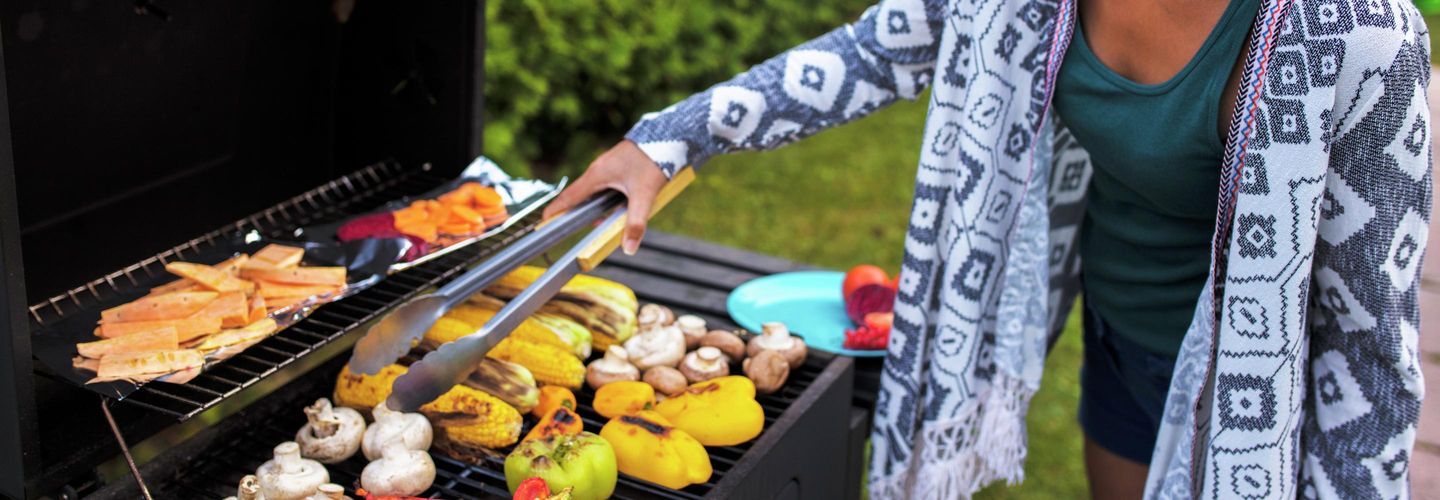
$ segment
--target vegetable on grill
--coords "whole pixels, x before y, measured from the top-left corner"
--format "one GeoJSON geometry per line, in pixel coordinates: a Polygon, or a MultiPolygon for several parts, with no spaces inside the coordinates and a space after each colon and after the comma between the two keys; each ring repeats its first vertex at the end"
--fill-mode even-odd
{"type": "Polygon", "coordinates": [[[603,427],[600,434],[614,449],[618,470],[626,474],[670,488],[679,489],[689,485],[708,481],[713,471],[709,456],[700,442],[684,431],[674,426],[664,417],[654,412],[647,411],[634,415],[627,415],[612,419],[603,427]]]}
{"type": "Polygon", "coordinates": [[[540,384],[557,385],[573,389],[580,388],[584,381],[586,372],[585,367],[581,361],[559,347],[512,338],[506,338],[497,344],[487,355],[491,357],[519,364],[529,369],[540,384]]]}

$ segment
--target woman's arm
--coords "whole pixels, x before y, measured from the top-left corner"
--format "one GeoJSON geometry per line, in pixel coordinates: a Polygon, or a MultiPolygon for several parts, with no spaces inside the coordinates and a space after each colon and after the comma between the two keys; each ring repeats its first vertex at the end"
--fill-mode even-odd
{"type": "Polygon", "coordinates": [[[702,164],[711,157],[724,152],[774,148],[865,115],[900,98],[914,99],[930,83],[944,20],[945,0],[886,0],[866,11],[858,21],[830,32],[760,64],[734,78],[645,117],[627,135],[627,139],[597,158],[577,181],[545,209],[546,217],[559,213],[602,190],[613,189],[627,195],[629,212],[623,245],[624,252],[633,254],[644,232],[652,200],[667,178],[682,166],[702,164]]]}
{"type": "Polygon", "coordinates": [[[933,72],[943,20],[944,1],[885,1],[867,10],[858,21],[835,30],[770,59],[737,76],[642,119],[626,136],[670,175],[678,167],[702,164],[715,155],[732,151],[771,149],[870,113],[901,98],[914,99],[928,85],[933,72]]]}
{"type": "Polygon", "coordinates": [[[1339,134],[1331,146],[1316,247],[1308,378],[1316,398],[1307,399],[1302,447],[1308,471],[1324,470],[1340,498],[1403,496],[1409,479],[1405,465],[1414,441],[1423,387],[1418,349],[1420,272],[1431,213],[1431,126],[1425,91],[1429,78],[1428,51],[1418,38],[1401,45],[1398,56],[1381,71],[1365,74],[1375,79],[1342,115],[1334,128],[1339,134]]]}

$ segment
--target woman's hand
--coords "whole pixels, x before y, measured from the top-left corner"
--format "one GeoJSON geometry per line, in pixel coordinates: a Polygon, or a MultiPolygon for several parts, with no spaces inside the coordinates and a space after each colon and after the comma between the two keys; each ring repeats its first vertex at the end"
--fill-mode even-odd
{"type": "Polygon", "coordinates": [[[667,180],[660,167],[643,152],[631,140],[623,140],[595,159],[578,179],[560,194],[544,210],[543,217],[548,219],[607,189],[616,190],[627,197],[627,219],[621,249],[628,255],[634,255],[645,232],[653,201],[667,180]]]}

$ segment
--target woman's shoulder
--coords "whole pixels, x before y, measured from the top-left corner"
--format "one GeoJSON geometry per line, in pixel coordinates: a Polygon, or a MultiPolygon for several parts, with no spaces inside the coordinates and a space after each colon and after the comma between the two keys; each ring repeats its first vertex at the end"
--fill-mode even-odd
{"type": "Polygon", "coordinates": [[[1276,50],[1270,57],[1283,68],[1287,63],[1305,67],[1304,75],[1298,75],[1310,87],[1337,86],[1337,90],[1356,86],[1398,63],[1407,64],[1411,60],[1429,61],[1429,28],[1411,0],[1294,0],[1281,28],[1276,50]]]}

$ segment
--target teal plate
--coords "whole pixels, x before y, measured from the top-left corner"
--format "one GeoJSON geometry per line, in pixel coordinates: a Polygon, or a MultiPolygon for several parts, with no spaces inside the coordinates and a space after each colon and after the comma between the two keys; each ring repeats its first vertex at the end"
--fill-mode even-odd
{"type": "Polygon", "coordinates": [[[843,349],[844,331],[854,327],[846,314],[842,296],[843,272],[816,271],[777,274],[749,281],[733,290],[727,300],[727,307],[731,316],[742,328],[759,333],[764,322],[784,322],[793,334],[803,337],[808,347],[842,355],[858,357],[884,357],[885,350],[863,351],[843,349]]]}

